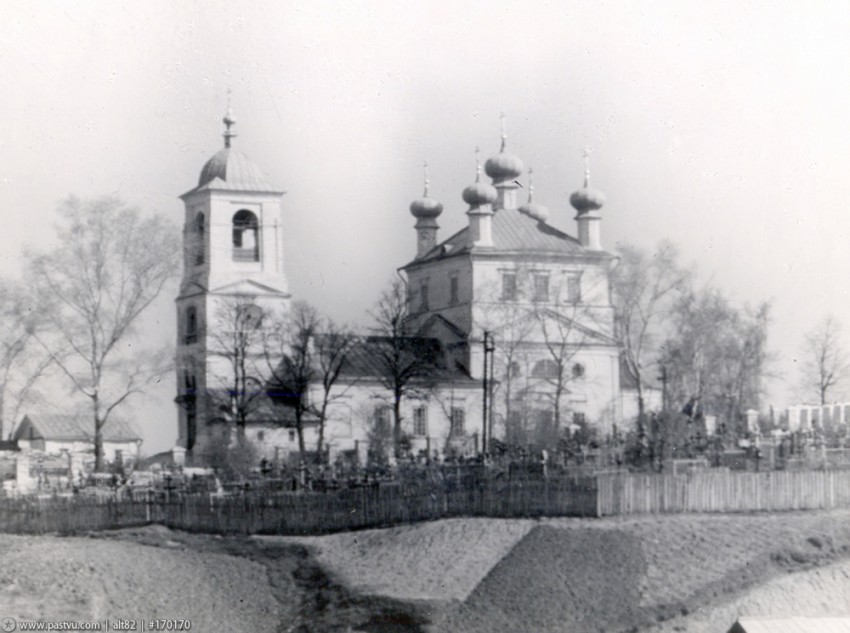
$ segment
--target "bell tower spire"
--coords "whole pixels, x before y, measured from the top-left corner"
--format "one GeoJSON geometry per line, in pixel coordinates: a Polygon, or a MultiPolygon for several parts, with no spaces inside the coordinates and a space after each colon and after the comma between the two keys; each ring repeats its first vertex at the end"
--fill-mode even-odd
{"type": "Polygon", "coordinates": [[[228,88],[227,110],[225,115],[222,120],[226,128],[223,135],[224,139],[224,147],[229,149],[231,146],[231,139],[238,135],[230,129],[237,122],[232,113],[231,102],[231,90],[228,88]]]}

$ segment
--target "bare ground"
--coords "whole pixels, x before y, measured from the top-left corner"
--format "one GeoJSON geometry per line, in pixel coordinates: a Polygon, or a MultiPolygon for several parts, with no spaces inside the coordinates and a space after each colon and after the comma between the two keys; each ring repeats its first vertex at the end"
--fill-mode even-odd
{"type": "MultiPolygon", "coordinates": [[[[317,560],[334,577],[354,591],[406,600],[432,599],[431,619],[437,631],[532,630],[537,631],[650,630],[665,622],[693,614],[721,613],[724,621],[741,607],[723,608],[762,585],[784,575],[802,587],[783,599],[785,605],[793,605],[800,594],[810,606],[817,591],[804,589],[826,581],[830,591],[850,593],[850,579],[826,566],[850,558],[850,510],[832,512],[640,516],[597,520],[575,519],[520,520],[456,519],[396,528],[293,540],[314,549],[317,560]]],[[[817,613],[850,614],[843,601],[827,600],[817,613]]],[[[727,630],[733,619],[719,623],[706,630],[727,630]]]]}
{"type": "Polygon", "coordinates": [[[201,632],[448,631],[467,633],[482,631],[659,631],[726,631],[738,615],[850,615],[850,511],[739,515],[674,515],[601,519],[553,519],[539,520],[454,519],[394,528],[305,538],[274,537],[228,538],[180,533],[156,527],[102,534],[95,538],[0,536],[0,617],[52,620],[78,620],[130,618],[189,618],[201,632]]]}

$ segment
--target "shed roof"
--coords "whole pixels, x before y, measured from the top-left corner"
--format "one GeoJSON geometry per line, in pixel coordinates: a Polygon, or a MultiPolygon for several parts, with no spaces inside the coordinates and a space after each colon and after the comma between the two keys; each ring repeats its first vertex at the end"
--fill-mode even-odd
{"type": "Polygon", "coordinates": [[[729,633],[850,633],[850,617],[797,617],[779,618],[742,617],[730,628],[729,633]]]}

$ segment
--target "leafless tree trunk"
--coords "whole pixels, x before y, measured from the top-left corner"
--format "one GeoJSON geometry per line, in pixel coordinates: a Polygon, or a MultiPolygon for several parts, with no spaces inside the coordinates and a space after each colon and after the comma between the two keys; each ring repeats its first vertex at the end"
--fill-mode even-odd
{"type": "Polygon", "coordinates": [[[646,380],[644,373],[646,369],[656,363],[661,353],[665,325],[669,324],[675,297],[689,286],[691,273],[679,266],[677,249],[670,242],[660,242],[652,254],[629,244],[618,247],[620,262],[611,275],[612,296],[616,314],[616,334],[623,358],[629,370],[635,378],[637,387],[639,420],[643,421],[645,414],[644,388],[646,380]]]}
{"type": "Polygon", "coordinates": [[[290,407],[293,414],[298,440],[300,457],[302,464],[306,462],[306,446],[304,437],[305,425],[312,410],[309,394],[311,385],[318,377],[317,362],[314,349],[314,343],[320,326],[321,320],[317,310],[305,302],[296,302],[292,307],[290,313],[272,327],[264,345],[267,365],[270,373],[270,381],[274,389],[279,391],[278,398],[284,405],[290,407]]]}
{"type": "Polygon", "coordinates": [[[338,325],[328,318],[323,325],[323,332],[315,339],[315,351],[317,359],[317,373],[321,382],[321,393],[320,400],[314,409],[318,419],[319,429],[317,451],[320,457],[323,453],[329,406],[337,399],[344,396],[348,389],[356,383],[356,378],[346,383],[346,387],[341,390],[335,391],[335,387],[339,384],[340,378],[349,360],[349,356],[358,341],[356,337],[350,329],[338,325]]]}
{"type": "Polygon", "coordinates": [[[409,311],[405,284],[400,279],[394,279],[381,295],[373,313],[375,335],[366,340],[366,346],[378,365],[380,373],[378,380],[392,394],[393,426],[393,444],[396,457],[400,456],[401,450],[402,428],[401,401],[411,391],[432,389],[433,379],[440,360],[430,341],[418,339],[410,332],[408,322],[409,311]]]}
{"type": "Polygon", "coordinates": [[[264,327],[269,318],[268,312],[258,305],[256,297],[249,295],[222,298],[216,308],[207,334],[208,354],[212,361],[209,371],[207,388],[205,396],[212,409],[223,413],[235,432],[238,446],[244,447],[246,425],[260,406],[265,392],[265,382],[262,370],[258,362],[263,357],[264,327]],[[221,366],[215,359],[221,359],[221,366]]]}
{"type": "Polygon", "coordinates": [[[140,392],[151,378],[162,373],[162,356],[150,353],[139,345],[131,347],[134,327],[145,310],[159,295],[167,282],[176,275],[179,255],[179,230],[157,217],[143,218],[137,210],[125,206],[113,197],[86,201],[70,198],[60,208],[63,221],[57,228],[59,246],[49,253],[30,255],[29,260],[32,280],[45,304],[49,331],[38,337],[41,345],[78,392],[91,402],[95,442],[96,469],[103,469],[103,429],[113,411],[134,394],[140,392]]]}

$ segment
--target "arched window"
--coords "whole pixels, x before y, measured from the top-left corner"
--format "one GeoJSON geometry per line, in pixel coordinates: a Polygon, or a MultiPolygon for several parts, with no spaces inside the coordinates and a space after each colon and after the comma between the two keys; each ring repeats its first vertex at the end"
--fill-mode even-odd
{"type": "Polygon", "coordinates": [[[532,370],[532,377],[536,378],[553,379],[558,379],[558,365],[553,359],[544,359],[535,363],[535,364],[532,370]]]}
{"type": "Polygon", "coordinates": [[[232,225],[233,257],[234,261],[248,261],[250,262],[259,261],[259,244],[258,223],[256,215],[250,211],[244,209],[239,211],[233,216],[232,225]]]}
{"type": "Polygon", "coordinates": [[[185,317],[185,321],[184,342],[188,344],[196,343],[198,334],[197,313],[195,306],[191,306],[186,310],[185,317]]]}
{"type": "Polygon", "coordinates": [[[579,363],[575,363],[572,368],[572,374],[574,378],[582,378],[585,374],[585,368],[583,364],[579,363]]]}
{"type": "Polygon", "coordinates": [[[203,213],[198,213],[195,218],[195,230],[196,250],[195,265],[200,265],[204,263],[205,259],[205,217],[203,213]]]}

